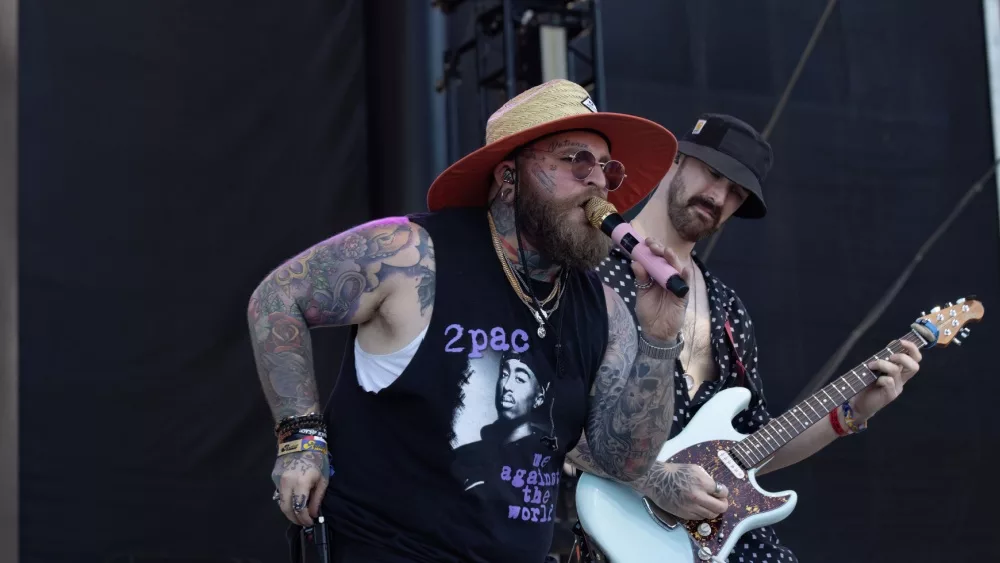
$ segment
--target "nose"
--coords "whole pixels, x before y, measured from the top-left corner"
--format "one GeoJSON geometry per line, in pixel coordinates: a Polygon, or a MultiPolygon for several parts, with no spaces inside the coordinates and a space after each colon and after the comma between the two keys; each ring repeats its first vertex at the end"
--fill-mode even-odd
{"type": "Polygon", "coordinates": [[[607,188],[608,182],[601,163],[597,163],[591,171],[591,172],[587,179],[587,184],[593,186],[606,196],[608,191],[607,188]]]}
{"type": "Polygon", "coordinates": [[[712,183],[707,190],[703,192],[703,196],[711,201],[715,205],[721,207],[729,191],[729,182],[726,178],[722,178],[717,181],[712,183]]]}

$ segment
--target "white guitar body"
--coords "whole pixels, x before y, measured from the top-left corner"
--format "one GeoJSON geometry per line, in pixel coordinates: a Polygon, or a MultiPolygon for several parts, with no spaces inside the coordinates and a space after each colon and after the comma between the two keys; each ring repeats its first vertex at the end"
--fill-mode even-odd
{"type": "Polygon", "coordinates": [[[624,485],[585,473],[579,479],[576,492],[577,509],[582,528],[611,563],[641,563],[659,561],[671,563],[696,563],[700,561],[724,561],[745,532],[781,521],[793,511],[798,497],[794,491],[771,493],[762,490],[755,480],[756,468],[745,473],[737,467],[735,473],[721,461],[717,452],[746,437],[732,427],[732,419],[747,407],[751,396],[746,388],[731,388],[720,392],[700,408],[688,425],[674,438],[663,444],[657,462],[695,463],[706,468],[718,482],[726,484],[730,492],[730,507],[722,517],[710,523],[714,533],[704,537],[697,533],[697,523],[691,523],[688,529],[683,521],[668,522],[655,516],[639,493],[624,485]],[[709,469],[709,464],[716,465],[714,471],[709,469]]]}

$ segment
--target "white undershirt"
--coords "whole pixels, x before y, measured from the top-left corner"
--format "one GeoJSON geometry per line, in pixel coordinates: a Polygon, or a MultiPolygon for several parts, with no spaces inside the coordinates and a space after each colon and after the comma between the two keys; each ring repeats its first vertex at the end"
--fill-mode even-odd
{"type": "Polygon", "coordinates": [[[426,334],[427,327],[422,332],[400,350],[387,354],[371,354],[362,349],[356,338],[354,345],[354,352],[357,378],[360,386],[368,392],[377,393],[392,384],[403,372],[415,354],[426,334]]]}

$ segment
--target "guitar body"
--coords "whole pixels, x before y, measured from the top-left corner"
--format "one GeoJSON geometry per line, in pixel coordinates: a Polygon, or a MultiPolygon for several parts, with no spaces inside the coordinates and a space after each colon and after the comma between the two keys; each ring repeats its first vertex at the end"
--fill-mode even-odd
{"type": "Polygon", "coordinates": [[[729,489],[729,508],[717,520],[705,521],[712,530],[704,537],[697,531],[701,523],[678,520],[646,503],[641,495],[627,486],[585,473],[580,477],[576,492],[577,509],[582,527],[611,563],[643,563],[653,561],[676,563],[698,563],[700,550],[707,548],[713,561],[724,561],[745,532],[783,520],[793,511],[798,497],[794,491],[771,493],[760,489],[755,478],[756,469],[747,472],[731,470],[718,454],[746,437],[732,427],[732,419],[747,407],[751,396],[746,388],[733,388],[722,391],[703,405],[688,425],[675,438],[663,444],[657,462],[698,464],[729,489]]]}

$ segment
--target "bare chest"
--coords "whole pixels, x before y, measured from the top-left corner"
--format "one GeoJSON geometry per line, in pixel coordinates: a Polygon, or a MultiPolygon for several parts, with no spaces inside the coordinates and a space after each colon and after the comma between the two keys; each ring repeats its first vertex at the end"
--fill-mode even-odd
{"type": "Polygon", "coordinates": [[[705,281],[700,271],[696,270],[697,274],[693,284],[682,331],[686,343],[679,358],[681,363],[689,397],[693,398],[702,383],[716,379],[718,375],[713,358],[711,343],[711,312],[709,304],[705,281]]]}

